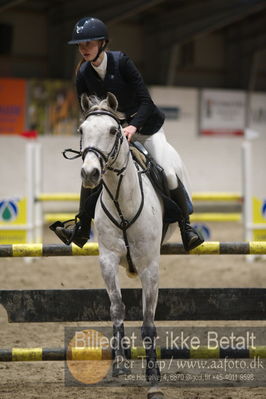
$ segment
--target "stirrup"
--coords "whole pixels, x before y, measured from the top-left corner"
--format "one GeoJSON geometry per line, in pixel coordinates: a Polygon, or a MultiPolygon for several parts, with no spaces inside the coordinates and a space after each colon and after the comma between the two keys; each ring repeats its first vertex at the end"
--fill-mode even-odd
{"type": "Polygon", "coordinates": [[[194,233],[195,237],[193,237],[188,241],[190,242],[185,242],[185,240],[183,240],[183,245],[186,251],[188,252],[202,244],[204,241],[204,239],[201,233],[202,232],[200,232],[196,230],[192,227],[191,228],[192,232],[194,233]]]}
{"type": "Polygon", "coordinates": [[[196,233],[198,237],[197,239],[192,241],[187,248],[186,251],[189,251],[197,247],[203,243],[204,241],[204,239],[201,233],[197,231],[196,231],[193,229],[195,231],[195,235],[196,233]]]}
{"type": "Polygon", "coordinates": [[[185,251],[189,252],[191,250],[195,248],[204,242],[204,239],[200,231],[197,230],[191,226],[189,220],[183,219],[184,220],[180,220],[179,225],[182,240],[185,251]],[[192,235],[194,235],[192,237],[188,237],[192,235]]]}
{"type": "Polygon", "coordinates": [[[55,232],[59,239],[65,243],[66,245],[70,245],[72,242],[81,248],[85,245],[90,237],[90,231],[91,225],[90,220],[86,229],[81,223],[81,221],[78,221],[79,215],[78,215],[73,219],[62,222],[58,221],[49,226],[51,230],[55,232]],[[70,222],[75,222],[70,225],[65,227],[65,225],[70,222]]]}
{"type": "Polygon", "coordinates": [[[60,240],[64,242],[64,244],[69,245],[70,245],[73,240],[75,234],[78,228],[77,219],[75,218],[76,219],[71,219],[63,222],[59,221],[57,221],[50,225],[49,228],[50,229],[57,235],[60,240]],[[73,224],[73,230],[69,238],[68,238],[62,234],[61,233],[60,228],[62,229],[66,229],[71,225],[67,226],[66,225],[71,222],[73,222],[76,224],[73,224]]]}

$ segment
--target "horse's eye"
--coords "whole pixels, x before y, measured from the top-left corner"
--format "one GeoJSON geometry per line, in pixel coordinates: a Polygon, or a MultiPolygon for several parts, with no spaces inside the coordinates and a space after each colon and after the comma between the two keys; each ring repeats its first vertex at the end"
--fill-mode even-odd
{"type": "Polygon", "coordinates": [[[83,132],[82,133],[82,128],[80,127],[77,131],[81,136],[83,132]]]}
{"type": "Polygon", "coordinates": [[[111,135],[115,135],[117,131],[117,128],[114,126],[113,125],[110,129],[110,133],[111,135]]]}

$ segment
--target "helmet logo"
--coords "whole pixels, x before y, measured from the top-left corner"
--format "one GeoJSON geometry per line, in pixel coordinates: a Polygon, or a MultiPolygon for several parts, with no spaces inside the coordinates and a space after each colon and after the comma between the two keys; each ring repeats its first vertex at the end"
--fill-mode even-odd
{"type": "Polygon", "coordinates": [[[86,20],[82,26],[77,26],[76,29],[77,34],[79,34],[82,30],[83,32],[83,30],[85,26],[85,25],[89,23],[89,20],[86,20]]]}

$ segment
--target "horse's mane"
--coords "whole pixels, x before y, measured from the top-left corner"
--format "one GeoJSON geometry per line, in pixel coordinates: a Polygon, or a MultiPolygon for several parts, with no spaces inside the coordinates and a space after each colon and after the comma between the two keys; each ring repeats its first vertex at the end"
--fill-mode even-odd
{"type": "Polygon", "coordinates": [[[109,112],[113,114],[116,118],[120,120],[124,120],[125,119],[125,115],[122,113],[116,110],[115,110],[108,105],[107,99],[102,99],[98,97],[95,95],[90,95],[89,98],[90,107],[84,112],[84,118],[85,120],[89,112],[100,110],[108,111],[109,112]]]}

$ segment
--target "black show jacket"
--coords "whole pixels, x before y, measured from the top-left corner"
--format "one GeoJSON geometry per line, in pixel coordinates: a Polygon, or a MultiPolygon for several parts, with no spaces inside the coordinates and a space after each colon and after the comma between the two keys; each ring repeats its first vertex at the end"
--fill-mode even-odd
{"type": "Polygon", "coordinates": [[[102,99],[106,97],[108,91],[112,93],[116,96],[118,102],[118,111],[123,112],[126,117],[127,123],[136,127],[139,133],[146,135],[150,135],[158,131],[164,122],[164,115],[153,102],[147,89],[144,83],[143,78],[130,58],[123,53],[118,51],[107,51],[107,68],[104,80],[101,79],[89,62],[83,62],[77,74],[76,81],[77,94],[79,99],[83,93],[90,95],[95,95],[102,99]]]}

